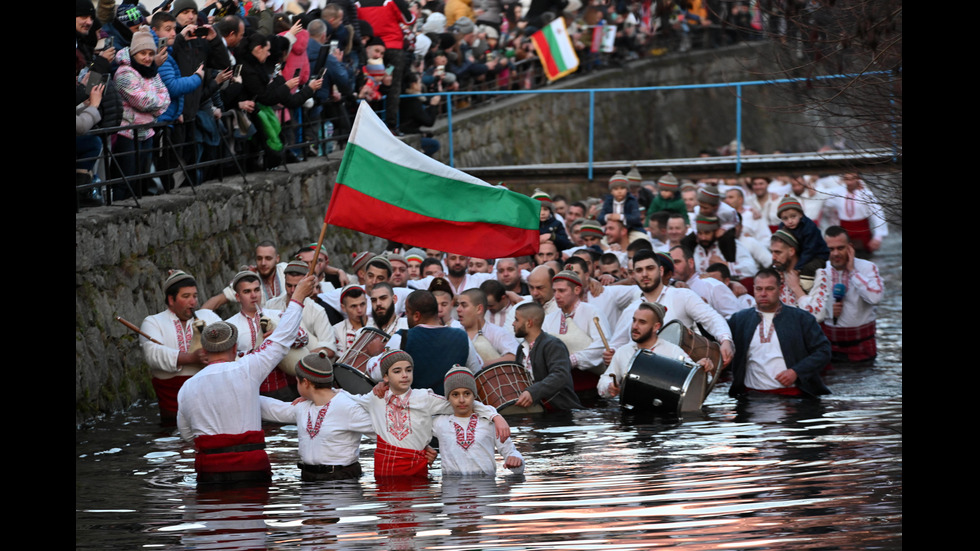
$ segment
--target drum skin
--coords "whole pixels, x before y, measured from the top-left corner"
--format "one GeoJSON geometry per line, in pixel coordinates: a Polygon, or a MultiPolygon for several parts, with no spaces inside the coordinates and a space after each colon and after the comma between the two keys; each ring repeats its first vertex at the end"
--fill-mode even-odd
{"type": "Polygon", "coordinates": [[[678,416],[682,413],[700,410],[704,397],[706,381],[706,373],[696,364],[690,364],[655,354],[647,350],[640,350],[632,357],[630,369],[623,382],[620,397],[621,405],[633,410],[658,412],[678,416]]]}
{"type": "Polygon", "coordinates": [[[522,365],[512,362],[500,362],[490,365],[478,372],[475,376],[477,391],[477,396],[482,403],[495,407],[499,410],[512,405],[517,400],[521,393],[531,385],[532,381],[527,371],[522,365]]]}
{"type": "Polygon", "coordinates": [[[336,363],[333,367],[334,381],[336,385],[351,394],[365,394],[372,391],[376,383],[364,373],[349,365],[342,363],[336,363]]]}

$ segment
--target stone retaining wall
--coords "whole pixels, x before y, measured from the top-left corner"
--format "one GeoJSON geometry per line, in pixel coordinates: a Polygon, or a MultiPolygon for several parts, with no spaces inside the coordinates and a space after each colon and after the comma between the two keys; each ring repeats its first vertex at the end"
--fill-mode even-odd
{"type": "MultiPolygon", "coordinates": [[[[127,407],[139,399],[155,399],[148,371],[135,334],[113,319],[118,315],[139,326],[145,316],[165,309],[165,300],[161,285],[168,268],[181,268],[197,277],[201,302],[222,290],[241,264],[254,264],[254,245],[265,238],[278,243],[283,260],[300,246],[318,238],[339,161],[323,159],[289,166],[290,172],[250,174],[246,185],[240,178],[199,186],[195,193],[185,188],[171,195],[142,199],[142,209],[116,206],[83,210],[76,218],[76,424],[97,414],[127,407]]],[[[384,241],[352,231],[332,228],[325,241],[333,264],[348,268],[349,260],[343,256],[355,250],[380,249],[384,241]]],[[[227,305],[217,312],[225,318],[235,312],[227,305]]]]}

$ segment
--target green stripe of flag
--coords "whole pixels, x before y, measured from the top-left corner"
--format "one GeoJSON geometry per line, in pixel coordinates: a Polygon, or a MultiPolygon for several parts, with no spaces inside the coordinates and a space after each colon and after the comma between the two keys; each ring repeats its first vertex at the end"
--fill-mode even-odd
{"type": "MultiPolygon", "coordinates": [[[[349,143],[336,181],[384,202],[425,216],[458,222],[493,223],[531,230],[539,228],[540,203],[527,197],[499,187],[476,185],[405,167],[391,162],[354,143],[349,143]]],[[[370,217],[371,213],[366,211],[365,216],[370,217]]]]}
{"type": "Polygon", "coordinates": [[[550,25],[544,28],[544,35],[548,43],[551,55],[560,72],[564,72],[568,70],[568,65],[567,60],[564,59],[563,51],[554,30],[554,26],[550,25]]]}

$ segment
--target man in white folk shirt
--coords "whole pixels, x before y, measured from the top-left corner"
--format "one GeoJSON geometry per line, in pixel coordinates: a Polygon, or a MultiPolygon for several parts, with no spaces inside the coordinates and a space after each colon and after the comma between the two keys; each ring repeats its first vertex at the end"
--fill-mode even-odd
{"type": "MultiPolygon", "coordinates": [[[[323,308],[314,301],[318,289],[314,289],[313,293],[304,299],[304,309],[301,327],[307,334],[309,338],[308,348],[310,353],[325,352],[328,358],[333,360],[337,357],[335,333],[327,315],[323,308]]],[[[286,293],[266,302],[267,309],[272,309],[283,312],[288,305],[288,301],[299,282],[306,276],[309,270],[308,264],[300,260],[292,260],[284,270],[284,276],[286,293]]]]}
{"type": "Polygon", "coordinates": [[[676,318],[685,326],[693,330],[695,323],[699,324],[719,342],[724,365],[728,365],[735,351],[730,331],[723,317],[704,302],[697,294],[690,290],[666,286],[664,277],[669,277],[673,270],[673,261],[669,256],[656,254],[649,251],[639,251],[633,259],[633,277],[642,292],[642,298],[623,312],[610,340],[610,347],[614,350],[629,343],[633,315],[640,302],[658,302],[666,308],[665,324],[676,318]]]}
{"type": "Polygon", "coordinates": [[[484,365],[488,365],[503,362],[514,362],[518,342],[514,335],[502,327],[486,322],[485,318],[486,304],[486,297],[480,289],[469,289],[458,295],[456,312],[460,323],[468,335],[475,349],[483,360],[484,365]]]}
{"type": "Polygon", "coordinates": [[[605,370],[602,363],[603,343],[594,319],[599,317],[599,324],[605,334],[609,335],[610,329],[603,315],[591,305],[580,300],[579,296],[582,290],[582,283],[575,271],[563,270],[554,276],[552,284],[557,310],[546,316],[540,329],[564,342],[569,351],[573,377],[577,381],[576,390],[583,388],[588,383],[588,388],[593,388],[598,376],[605,370]],[[582,372],[592,372],[590,377],[582,372]]]}
{"type": "Polygon", "coordinates": [[[153,386],[157,396],[162,423],[174,423],[177,413],[177,394],[184,383],[207,365],[208,357],[204,348],[193,349],[195,322],[202,330],[205,325],[220,321],[220,317],[209,310],[197,309],[198,291],[195,278],[181,270],[170,270],[162,286],[166,299],[167,308],[160,313],[146,317],[141,324],[141,331],[160,344],[155,343],[143,336],[139,337],[140,345],[151,372],[153,386]]]}
{"type": "Polygon", "coordinates": [[[206,326],[202,335],[202,344],[209,354],[210,364],[184,385],[178,395],[179,409],[177,423],[182,438],[196,445],[195,467],[199,484],[256,482],[265,484],[271,480],[271,466],[265,450],[259,401],[259,388],[289,350],[299,328],[304,298],[309,295],[315,284],[315,277],[309,276],[302,279],[276,330],[252,353],[239,358],[237,352],[237,326],[219,321],[206,326]]]}
{"type": "MultiPolygon", "coordinates": [[[[631,367],[630,362],[637,351],[643,349],[668,358],[688,362],[692,362],[688,354],[675,344],[659,339],[658,332],[662,326],[666,311],[663,306],[655,302],[642,302],[634,312],[631,327],[631,345],[621,347],[613,352],[608,351],[604,352],[604,361],[608,367],[599,380],[597,388],[599,395],[606,398],[618,396],[624,379],[631,367]]],[[[709,358],[704,358],[697,363],[709,373],[715,368],[709,358]]]]}

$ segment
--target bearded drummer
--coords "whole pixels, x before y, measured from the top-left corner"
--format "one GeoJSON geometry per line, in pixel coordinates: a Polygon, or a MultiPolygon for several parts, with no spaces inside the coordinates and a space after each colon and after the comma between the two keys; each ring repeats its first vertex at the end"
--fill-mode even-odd
{"type": "Polygon", "coordinates": [[[167,309],[159,313],[145,318],[141,325],[141,330],[145,336],[140,336],[140,345],[151,372],[153,386],[157,396],[162,422],[175,422],[178,410],[177,395],[184,382],[207,365],[207,353],[200,345],[200,330],[195,340],[194,322],[209,324],[221,319],[210,310],[198,309],[198,290],[195,278],[181,270],[170,270],[162,286],[166,299],[167,309]],[[154,343],[147,336],[159,342],[154,343]]]}
{"type": "MultiPolygon", "coordinates": [[[[632,345],[620,347],[612,354],[605,372],[600,378],[597,387],[598,394],[606,399],[620,395],[621,384],[631,367],[630,363],[636,352],[642,349],[647,350],[664,357],[688,363],[693,363],[688,354],[678,346],[665,340],[659,339],[658,334],[666,314],[666,309],[663,305],[653,302],[644,302],[639,304],[632,318],[631,335],[632,345]]],[[[707,372],[713,372],[714,366],[710,358],[704,358],[697,363],[707,372]]]]}
{"type": "Polygon", "coordinates": [[[542,331],[541,327],[545,317],[544,308],[536,302],[525,302],[517,307],[513,324],[515,336],[524,341],[517,350],[516,362],[526,368],[531,376],[533,383],[519,395],[515,405],[526,408],[541,403],[547,410],[564,410],[582,407],[573,387],[568,349],[560,339],[542,331]]]}

